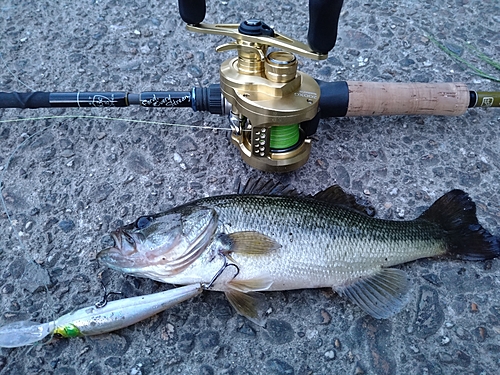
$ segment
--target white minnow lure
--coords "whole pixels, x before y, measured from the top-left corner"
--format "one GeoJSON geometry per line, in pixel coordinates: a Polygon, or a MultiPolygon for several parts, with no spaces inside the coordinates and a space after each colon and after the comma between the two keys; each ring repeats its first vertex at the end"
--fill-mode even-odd
{"type": "Polygon", "coordinates": [[[113,331],[129,326],[154,315],[176,305],[201,293],[205,288],[199,283],[188,285],[153,294],[128,298],[109,302],[103,307],[89,306],[64,315],[54,321],[43,323],[28,321],[19,321],[0,327],[0,347],[13,348],[33,344],[52,334],[58,334],[67,338],[101,334],[113,331]]]}

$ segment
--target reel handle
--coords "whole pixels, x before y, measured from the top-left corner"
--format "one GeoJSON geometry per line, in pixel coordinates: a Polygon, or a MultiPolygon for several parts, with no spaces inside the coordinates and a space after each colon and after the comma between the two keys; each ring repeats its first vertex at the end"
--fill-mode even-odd
{"type": "Polygon", "coordinates": [[[309,0],[309,26],[307,39],[308,43],[312,50],[318,53],[325,54],[332,50],[336,42],[337,36],[338,25],[341,9],[343,4],[343,0],[309,0]]]}
{"type": "MultiPolygon", "coordinates": [[[[343,0],[309,0],[309,19],[308,44],[314,52],[322,54],[327,54],[334,46],[336,42],[338,25],[341,9],[343,4],[343,0]]],[[[182,20],[190,25],[198,25],[204,20],[206,13],[206,0],[178,0],[179,10],[182,20]]]]}
{"type": "Polygon", "coordinates": [[[178,0],[179,10],[181,17],[186,24],[191,24],[196,25],[200,23],[204,20],[206,13],[206,4],[205,0],[178,0]]]}

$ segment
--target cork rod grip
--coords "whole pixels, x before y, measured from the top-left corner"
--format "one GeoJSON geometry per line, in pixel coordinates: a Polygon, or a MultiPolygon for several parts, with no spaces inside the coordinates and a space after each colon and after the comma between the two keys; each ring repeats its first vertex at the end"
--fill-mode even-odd
{"type": "Polygon", "coordinates": [[[469,90],[465,84],[459,83],[393,83],[348,81],[349,99],[348,108],[346,116],[404,115],[439,115],[454,116],[461,115],[467,110],[470,100],[469,90]]]}

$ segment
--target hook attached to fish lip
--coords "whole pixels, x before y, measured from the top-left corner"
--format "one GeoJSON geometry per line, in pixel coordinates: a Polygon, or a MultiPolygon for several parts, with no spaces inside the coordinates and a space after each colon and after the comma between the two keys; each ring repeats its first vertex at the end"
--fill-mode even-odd
{"type": "Polygon", "coordinates": [[[239,268],[236,264],[232,263],[228,263],[226,255],[222,254],[224,262],[224,264],[214,276],[208,284],[202,284],[202,287],[206,290],[210,289],[214,284],[215,282],[222,274],[227,267],[232,266],[236,268],[236,273],[233,277],[233,280],[240,273],[240,269],[239,268]]]}

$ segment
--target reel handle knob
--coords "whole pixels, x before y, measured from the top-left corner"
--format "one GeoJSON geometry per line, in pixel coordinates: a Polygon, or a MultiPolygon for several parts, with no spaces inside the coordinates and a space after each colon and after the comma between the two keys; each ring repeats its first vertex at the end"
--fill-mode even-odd
{"type": "Polygon", "coordinates": [[[341,9],[343,4],[343,0],[309,0],[309,28],[307,40],[309,45],[313,51],[323,54],[327,54],[334,46],[336,42],[338,25],[341,9]]]}
{"type": "Polygon", "coordinates": [[[186,24],[191,24],[196,25],[200,23],[204,20],[206,13],[206,4],[205,0],[178,0],[179,10],[181,17],[186,24]]]}

